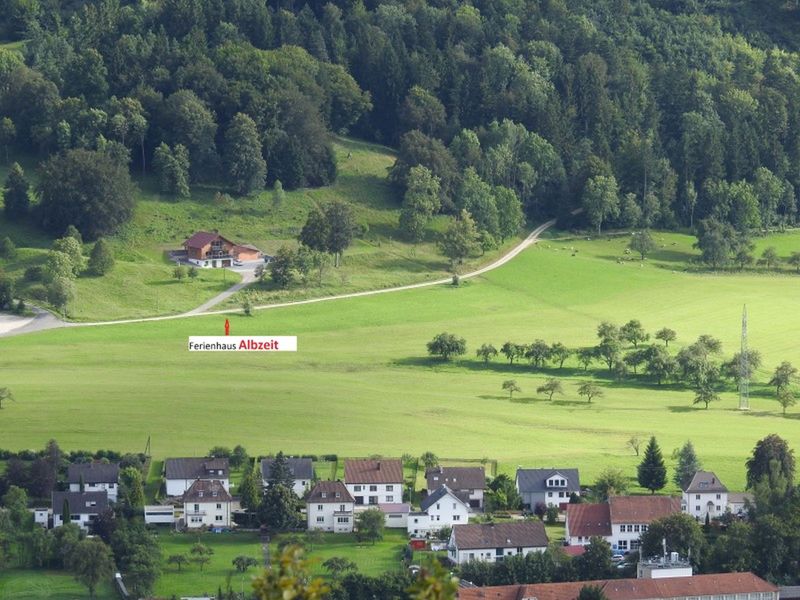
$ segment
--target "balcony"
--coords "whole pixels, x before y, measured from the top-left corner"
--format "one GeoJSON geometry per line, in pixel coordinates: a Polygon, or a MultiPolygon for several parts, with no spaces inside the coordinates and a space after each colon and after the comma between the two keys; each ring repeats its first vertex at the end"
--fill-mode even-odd
{"type": "Polygon", "coordinates": [[[202,517],[206,516],[207,512],[205,511],[186,511],[185,513],[185,517],[202,517]]]}

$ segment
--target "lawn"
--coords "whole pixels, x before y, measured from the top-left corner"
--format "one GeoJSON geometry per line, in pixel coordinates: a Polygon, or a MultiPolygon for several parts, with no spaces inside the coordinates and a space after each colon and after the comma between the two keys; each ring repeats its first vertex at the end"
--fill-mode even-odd
{"type": "MultiPolygon", "coordinates": [[[[14,569],[6,571],[0,571],[0,597],[4,600],[71,600],[90,597],[87,588],[79,583],[69,574],[59,571],[23,570],[14,569]]],[[[94,600],[114,600],[118,598],[110,583],[103,583],[96,591],[94,600]]]]}
{"type": "Polygon", "coordinates": [[[263,566],[263,556],[257,533],[202,534],[176,533],[163,529],[159,535],[163,559],[163,571],[157,582],[155,591],[157,595],[164,597],[179,596],[195,596],[216,594],[219,588],[226,589],[228,577],[232,572],[231,585],[235,591],[239,591],[242,585],[249,590],[249,579],[257,573],[259,569],[251,569],[243,576],[235,572],[232,561],[236,556],[243,555],[258,559],[263,566]],[[182,567],[181,571],[167,562],[170,555],[185,554],[191,558],[190,549],[198,541],[211,548],[214,552],[209,563],[204,566],[202,572],[196,562],[182,567]]]}
{"type": "Polygon", "coordinates": [[[793,274],[683,272],[685,255],[693,253],[687,236],[663,235],[663,255],[644,262],[624,260],[624,239],[585,241],[557,234],[500,268],[457,288],[448,285],[369,297],[259,311],[252,317],[229,315],[235,333],[299,336],[298,353],[257,354],[187,353],[187,335],[219,335],[225,318],[218,316],[113,326],[55,330],[0,340],[4,359],[0,379],[18,398],[1,411],[5,448],[39,448],[53,436],[66,448],[113,447],[122,451],[139,451],[150,434],[156,458],[206,453],[210,446],[243,444],[252,455],[278,452],[354,456],[420,454],[428,449],[440,456],[499,460],[499,471],[511,473],[518,466],[577,466],[587,484],[606,466],[622,467],[633,479],[638,458],[625,446],[629,437],[657,435],[668,461],[672,450],[691,438],[705,467],[714,470],[733,491],[744,486],[744,462],[757,439],[775,431],[800,449],[800,409],[793,407],[785,419],[765,383],[772,368],[785,359],[799,366],[800,280],[793,274]],[[597,364],[587,374],[572,360],[561,370],[534,371],[527,364],[510,366],[500,357],[485,367],[475,359],[474,350],[483,343],[560,341],[572,347],[594,345],[596,324],[606,319],[619,323],[637,317],[650,332],[667,325],[679,333],[672,351],[705,333],[721,338],[726,358],[738,349],[742,306],[748,307],[750,347],[760,351],[765,363],[752,387],[751,412],[741,413],[732,386],[707,411],[692,405],[693,392],[670,384],[660,388],[640,378],[613,384],[597,364]],[[425,343],[444,330],[467,338],[467,356],[449,364],[427,358],[425,343]],[[606,395],[590,404],[576,394],[578,382],[597,375],[606,395]],[[563,379],[566,394],[549,402],[534,391],[550,375],[563,379]],[[500,384],[514,377],[523,391],[510,400],[500,384]]]}
{"type": "MultiPolygon", "coordinates": [[[[447,276],[448,263],[435,246],[436,235],[445,227],[448,218],[440,216],[431,221],[423,241],[415,246],[402,240],[397,229],[401,198],[388,181],[388,169],[395,161],[394,153],[386,147],[339,137],[333,143],[339,166],[339,179],[330,187],[287,191],[283,200],[276,203],[272,190],[237,199],[221,194],[219,186],[193,186],[191,198],[179,201],[159,194],[154,177],[135,175],[139,190],[133,219],[110,239],[117,261],[114,271],[103,277],[82,276],[76,281],[77,299],[68,306],[68,318],[77,321],[109,320],[186,312],[239,281],[239,275],[225,270],[200,270],[196,281],[172,279],[173,265],[166,252],[180,248],[182,242],[198,230],[216,230],[239,243],[253,243],[268,254],[274,254],[282,245],[297,246],[296,238],[313,205],[335,199],[350,202],[362,233],[345,253],[341,267],[325,271],[322,280],[280,291],[269,284],[252,285],[253,302],[260,303],[387,287],[447,276]]],[[[0,239],[8,235],[20,250],[16,260],[0,260],[0,268],[17,279],[20,293],[45,307],[40,284],[22,279],[26,267],[43,263],[52,240],[33,224],[8,222],[0,211],[0,239]]],[[[515,237],[496,250],[466,262],[464,270],[491,260],[519,240],[515,237]]],[[[35,184],[37,159],[31,156],[18,157],[29,179],[35,184]]],[[[9,165],[0,165],[0,181],[5,181],[9,165]]],[[[241,296],[230,299],[225,306],[241,306],[241,296]]]]}

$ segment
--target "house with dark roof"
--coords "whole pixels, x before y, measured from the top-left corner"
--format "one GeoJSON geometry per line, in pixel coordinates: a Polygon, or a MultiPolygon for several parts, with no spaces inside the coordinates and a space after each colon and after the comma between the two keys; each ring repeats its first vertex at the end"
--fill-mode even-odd
{"type": "Polygon", "coordinates": [[[378,459],[374,460],[354,459],[347,459],[345,463],[345,484],[348,490],[354,498],[356,507],[384,504],[398,504],[403,502],[403,490],[404,480],[402,464],[399,459],[378,459]]]}
{"type": "Polygon", "coordinates": [[[169,458],[165,460],[164,472],[166,483],[166,496],[182,496],[192,485],[197,479],[216,480],[221,482],[227,492],[229,488],[229,464],[227,458],[169,458]]]}
{"type": "Polygon", "coordinates": [[[762,600],[779,600],[778,588],[751,573],[722,573],[696,576],[647,579],[624,579],[498,586],[461,588],[458,592],[458,600],[575,600],[585,586],[592,585],[600,588],[605,598],[609,600],[711,600],[715,598],[746,598],[762,600]]]}
{"type": "Polygon", "coordinates": [[[66,491],[52,492],[51,499],[52,503],[53,527],[58,527],[64,524],[65,520],[79,526],[84,530],[88,530],[96,517],[108,508],[108,492],[104,491],[78,492],[66,491]],[[66,511],[68,518],[64,519],[66,511]]]}
{"type": "Polygon", "coordinates": [[[204,527],[217,527],[226,528],[232,526],[231,511],[232,498],[222,481],[218,480],[197,479],[191,485],[182,496],[185,524],[187,528],[192,529],[204,527]]]}
{"type": "Polygon", "coordinates": [[[534,510],[537,505],[556,506],[563,510],[565,510],[572,494],[580,495],[580,484],[578,468],[558,469],[529,469],[517,468],[515,481],[517,489],[520,494],[524,508],[528,510],[534,510]]]}
{"type": "Polygon", "coordinates": [[[354,513],[354,499],[344,484],[340,481],[320,481],[312,488],[306,501],[307,525],[308,529],[316,529],[324,531],[342,533],[349,533],[353,531],[355,518],[354,513]]]}
{"type": "Polygon", "coordinates": [[[475,560],[490,562],[499,562],[510,556],[519,555],[526,555],[532,552],[542,552],[548,547],[548,538],[543,523],[537,519],[496,523],[454,525],[448,544],[448,557],[455,565],[475,560]]]}
{"type": "Polygon", "coordinates": [[[426,470],[426,487],[429,495],[444,486],[448,487],[473,509],[482,510],[484,506],[484,493],[486,486],[485,472],[483,467],[450,467],[439,466],[426,470]]]}
{"type": "Polygon", "coordinates": [[[119,465],[115,463],[89,462],[91,463],[76,463],[68,465],[67,482],[69,486],[69,491],[80,492],[82,486],[84,491],[90,492],[95,491],[106,491],[108,495],[108,500],[116,503],[118,492],[119,465]]]}
{"type": "Polygon", "coordinates": [[[622,553],[638,549],[640,537],[654,520],[660,519],[680,512],[680,499],[672,497],[647,495],[649,496],[612,496],[607,503],[597,504],[568,504],[566,512],[565,538],[569,545],[587,545],[592,537],[602,537],[612,546],[612,550],[622,553]]]}
{"type": "Polygon", "coordinates": [[[234,262],[256,261],[261,259],[263,255],[259,249],[249,244],[238,244],[226,238],[215,232],[198,231],[182,243],[185,252],[187,261],[199,267],[208,268],[231,267],[234,262]]]}
{"type": "MultiPolygon", "coordinates": [[[[309,458],[285,458],[287,465],[293,477],[293,490],[298,497],[302,498],[311,486],[315,477],[314,476],[313,461],[309,458]]],[[[274,462],[275,458],[266,458],[261,460],[261,468],[263,487],[268,487],[272,466],[274,462]]]]}
{"type": "Polygon", "coordinates": [[[410,512],[407,522],[407,530],[409,535],[415,537],[426,537],[439,531],[444,527],[451,527],[457,524],[464,524],[469,522],[470,508],[459,495],[445,485],[430,493],[421,503],[419,512],[410,512]]]}
{"type": "Polygon", "coordinates": [[[728,499],[728,489],[713,472],[700,470],[696,472],[688,486],[683,490],[682,503],[682,510],[701,522],[708,518],[712,519],[721,517],[727,511],[728,499]]]}

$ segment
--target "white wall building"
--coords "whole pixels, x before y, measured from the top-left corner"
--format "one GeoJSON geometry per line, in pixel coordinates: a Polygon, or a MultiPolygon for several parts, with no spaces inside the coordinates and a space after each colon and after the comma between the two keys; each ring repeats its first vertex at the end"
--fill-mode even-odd
{"type": "Polygon", "coordinates": [[[229,489],[229,468],[228,459],[224,458],[170,458],[165,461],[166,495],[175,497],[182,496],[193,484],[197,479],[215,480],[219,481],[227,492],[229,489]]]}
{"type": "Polygon", "coordinates": [[[720,518],[727,511],[728,501],[728,490],[712,471],[697,471],[688,486],[683,492],[682,503],[682,511],[701,521],[705,521],[707,514],[710,519],[720,518]]]}
{"type": "Polygon", "coordinates": [[[307,522],[308,529],[316,529],[329,532],[344,533],[351,533],[354,529],[354,500],[344,484],[339,481],[319,481],[311,491],[306,502],[307,522]]]}
{"type": "Polygon", "coordinates": [[[346,460],[345,465],[345,485],[355,501],[356,511],[361,507],[372,506],[376,507],[382,504],[398,504],[403,502],[403,486],[404,480],[401,460],[391,459],[381,459],[379,460],[346,460]]]}
{"type": "Polygon", "coordinates": [[[490,562],[499,562],[510,556],[519,555],[526,555],[532,552],[543,552],[547,547],[549,541],[543,524],[539,519],[498,523],[454,525],[448,545],[448,557],[454,564],[461,564],[474,560],[490,562]]]}
{"type": "Polygon", "coordinates": [[[231,511],[232,498],[221,481],[217,480],[205,480],[197,479],[182,496],[185,523],[187,528],[192,529],[203,527],[228,527],[232,526],[231,511]]]}
{"type": "Polygon", "coordinates": [[[470,507],[462,500],[447,485],[439,488],[422,501],[419,512],[411,512],[408,517],[407,530],[409,535],[415,537],[426,537],[439,531],[444,527],[451,527],[455,525],[465,524],[469,522],[470,507]]]}
{"type": "Polygon", "coordinates": [[[69,490],[73,492],[80,492],[82,483],[84,492],[96,492],[103,491],[107,492],[109,502],[116,502],[118,491],[119,464],[109,463],[91,462],[70,464],[68,468],[67,481],[69,485],[69,490]]]}
{"type": "Polygon", "coordinates": [[[60,527],[64,522],[64,510],[68,511],[70,522],[75,524],[87,531],[96,517],[102,512],[108,508],[108,496],[106,491],[84,492],[70,492],[52,492],[52,501],[53,527],[60,527]]]}
{"type": "Polygon", "coordinates": [[[484,492],[486,488],[486,480],[484,467],[450,467],[438,466],[426,471],[426,486],[429,496],[443,486],[447,486],[453,492],[471,508],[477,510],[484,510],[484,492]]]}
{"type": "Polygon", "coordinates": [[[535,510],[537,505],[556,506],[565,511],[572,494],[580,496],[580,485],[578,469],[573,468],[559,469],[527,469],[517,468],[515,481],[517,489],[522,499],[523,505],[526,509],[531,511],[535,510]]]}

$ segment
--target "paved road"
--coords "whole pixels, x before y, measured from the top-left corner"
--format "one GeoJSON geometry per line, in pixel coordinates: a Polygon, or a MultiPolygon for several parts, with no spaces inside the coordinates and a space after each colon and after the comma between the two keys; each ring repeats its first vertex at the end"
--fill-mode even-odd
{"type": "MultiPolygon", "coordinates": [[[[228,298],[254,280],[254,276],[244,274],[242,281],[200,306],[188,312],[174,315],[110,321],[77,323],[73,322],[65,322],[44,311],[38,311],[46,315],[38,314],[32,323],[6,333],[0,332],[0,337],[59,327],[83,327],[159,321],[218,314],[228,314],[240,312],[239,308],[214,311],[207,310],[228,298]]],[[[254,307],[254,310],[264,310],[367,296],[410,290],[451,283],[451,277],[436,280],[388,288],[272,304],[254,307]]],[[[555,224],[555,218],[534,229],[526,238],[504,255],[495,261],[474,271],[459,276],[462,280],[473,278],[500,267],[514,258],[524,250],[538,241],[540,235],[555,224]]]]}

